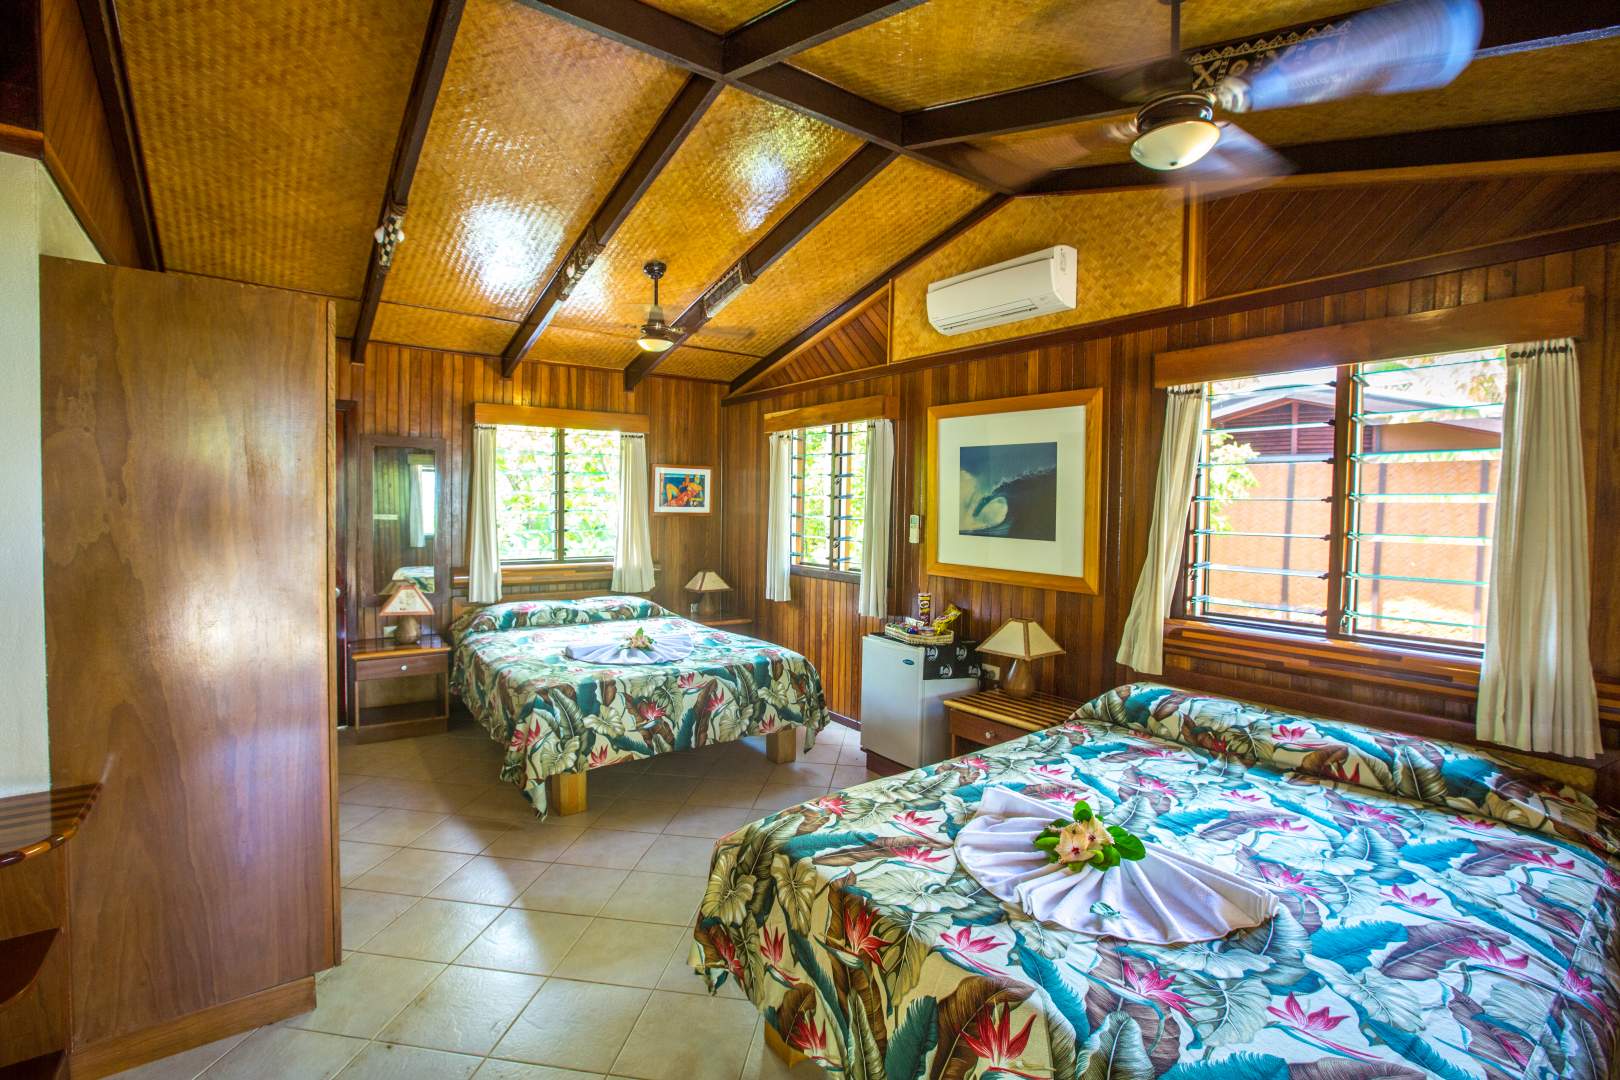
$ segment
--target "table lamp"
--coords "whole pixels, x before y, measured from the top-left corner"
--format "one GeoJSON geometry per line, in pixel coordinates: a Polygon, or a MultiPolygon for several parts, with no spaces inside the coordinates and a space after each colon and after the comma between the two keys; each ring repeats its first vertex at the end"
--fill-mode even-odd
{"type": "Polygon", "coordinates": [[[417,616],[434,615],[434,608],[418,586],[409,581],[399,581],[378,614],[382,617],[396,617],[394,640],[396,644],[407,645],[418,643],[420,635],[420,624],[417,616]]]}
{"type": "Polygon", "coordinates": [[[699,615],[706,594],[728,591],[732,588],[723,580],[717,572],[710,570],[701,570],[685,586],[686,590],[696,594],[690,606],[690,613],[694,618],[699,615]]]}
{"type": "Polygon", "coordinates": [[[1034,691],[1034,680],[1027,663],[1035,659],[1065,652],[1034,619],[1013,618],[1008,620],[987,639],[978,645],[978,652],[1011,658],[1012,662],[1003,682],[1003,689],[1010,696],[1018,698],[1028,697],[1034,691]]]}

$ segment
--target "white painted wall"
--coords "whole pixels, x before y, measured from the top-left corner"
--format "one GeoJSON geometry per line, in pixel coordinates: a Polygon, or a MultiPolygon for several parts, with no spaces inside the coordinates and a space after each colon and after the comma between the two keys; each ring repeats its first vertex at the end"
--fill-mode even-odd
{"type": "Polygon", "coordinates": [[[46,689],[43,583],[39,258],[41,254],[99,262],[100,257],[61,196],[43,164],[30,158],[0,153],[0,796],[46,787],[50,781],[46,689]]]}

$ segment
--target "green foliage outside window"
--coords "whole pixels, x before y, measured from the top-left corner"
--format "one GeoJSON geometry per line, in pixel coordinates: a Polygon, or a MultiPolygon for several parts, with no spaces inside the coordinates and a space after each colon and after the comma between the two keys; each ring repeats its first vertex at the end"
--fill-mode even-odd
{"type": "Polygon", "coordinates": [[[538,562],[608,559],[614,555],[619,519],[618,501],[619,435],[615,432],[504,426],[497,428],[497,495],[500,556],[503,562],[538,562]]]}

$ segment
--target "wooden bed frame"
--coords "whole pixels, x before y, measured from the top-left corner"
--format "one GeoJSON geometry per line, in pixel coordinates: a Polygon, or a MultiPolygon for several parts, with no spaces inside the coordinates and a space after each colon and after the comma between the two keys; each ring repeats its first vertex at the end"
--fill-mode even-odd
{"type": "MultiPolygon", "coordinates": [[[[548,811],[559,816],[568,816],[585,812],[588,808],[587,769],[555,775],[546,780],[548,811]]],[[[766,735],[766,752],[768,760],[776,764],[786,764],[795,761],[797,753],[796,728],[790,727],[766,735]]],[[[618,594],[597,589],[544,591],[518,594],[524,600],[575,600],[618,594]]],[[[464,597],[453,597],[451,601],[451,624],[466,613],[489,605],[472,603],[464,597]]]]}

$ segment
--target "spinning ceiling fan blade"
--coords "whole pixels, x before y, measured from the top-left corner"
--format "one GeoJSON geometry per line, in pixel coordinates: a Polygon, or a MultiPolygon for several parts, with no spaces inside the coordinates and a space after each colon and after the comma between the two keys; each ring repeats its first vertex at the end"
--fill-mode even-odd
{"type": "Polygon", "coordinates": [[[1120,101],[1132,104],[1141,104],[1166,94],[1185,91],[1194,84],[1194,76],[1191,68],[1179,56],[1166,56],[1141,65],[1132,65],[1093,73],[1087,77],[1087,81],[1120,101]]]}
{"type": "Polygon", "coordinates": [[[1478,0],[1401,0],[1351,17],[1342,33],[1313,47],[1298,50],[1265,67],[1252,77],[1230,77],[1215,88],[1220,106],[1228,112],[1256,111],[1339,99],[1362,94],[1389,94],[1435,88],[1449,84],[1471,62],[1482,32],[1482,17],[1478,0]]]}
{"type": "Polygon", "coordinates": [[[1034,134],[1011,138],[996,144],[963,144],[951,149],[954,154],[989,178],[1013,188],[1019,188],[1054,171],[1083,165],[1102,150],[1115,150],[1135,137],[1135,127],[1129,119],[1089,124],[1080,129],[1046,135],[1034,134]]]}
{"type": "Polygon", "coordinates": [[[1216,147],[1198,161],[1166,176],[1196,182],[1200,195],[1211,194],[1225,195],[1263,187],[1295,171],[1292,164],[1251,134],[1234,124],[1227,122],[1221,124],[1221,135],[1216,147]]]}

